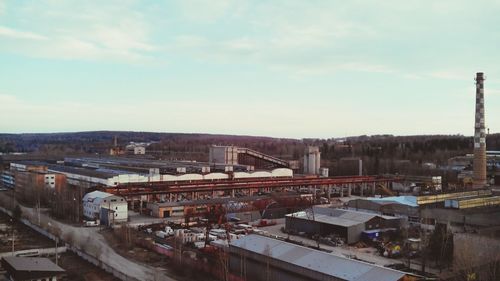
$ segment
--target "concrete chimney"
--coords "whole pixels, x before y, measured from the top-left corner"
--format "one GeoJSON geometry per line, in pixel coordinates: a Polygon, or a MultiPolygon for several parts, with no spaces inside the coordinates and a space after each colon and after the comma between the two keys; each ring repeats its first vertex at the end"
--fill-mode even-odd
{"type": "Polygon", "coordinates": [[[487,183],[486,166],[486,143],[485,122],[484,99],[484,75],[482,72],[478,72],[475,79],[476,81],[476,97],[475,120],[474,147],[473,172],[473,188],[480,188],[485,187],[487,183]]]}

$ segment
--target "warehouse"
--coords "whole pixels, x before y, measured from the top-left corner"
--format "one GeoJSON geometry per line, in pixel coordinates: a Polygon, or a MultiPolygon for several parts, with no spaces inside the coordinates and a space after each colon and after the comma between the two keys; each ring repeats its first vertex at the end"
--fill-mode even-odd
{"type": "Polygon", "coordinates": [[[445,208],[466,209],[470,208],[487,207],[491,207],[500,206],[500,196],[477,196],[475,197],[469,197],[453,199],[445,200],[445,208]]]}
{"type": "Polygon", "coordinates": [[[393,197],[375,198],[361,198],[348,201],[347,206],[349,210],[361,211],[371,213],[388,216],[392,216],[402,218],[410,224],[419,224],[419,208],[417,203],[417,197],[413,196],[391,196],[393,197]]]}
{"type": "Polygon", "coordinates": [[[286,242],[258,235],[252,234],[231,242],[229,248],[229,272],[244,280],[302,281],[325,280],[332,281],[400,281],[407,280],[407,275],[403,272],[394,270],[331,254],[286,242]]]}
{"type": "Polygon", "coordinates": [[[53,263],[50,259],[46,258],[30,257],[4,257],[1,263],[2,267],[5,271],[6,280],[22,281],[25,280],[46,280],[55,281],[59,277],[64,274],[65,270],[53,263]]]}
{"type": "Polygon", "coordinates": [[[285,226],[286,230],[297,233],[302,232],[311,235],[317,234],[324,236],[334,234],[344,239],[349,245],[359,241],[364,230],[374,230],[399,229],[401,225],[402,219],[396,217],[379,215],[372,213],[363,212],[341,209],[336,209],[324,207],[313,207],[312,212],[304,211],[286,215],[285,226]]]}
{"type": "Polygon", "coordinates": [[[421,217],[422,219],[421,228],[431,231],[435,229],[436,225],[440,224],[446,226],[453,231],[473,230],[477,232],[483,229],[500,226],[500,222],[498,218],[500,217],[500,206],[492,206],[469,208],[455,208],[451,207],[445,208],[423,208],[421,211],[421,217]]]}
{"type": "Polygon", "coordinates": [[[126,222],[128,218],[128,210],[127,201],[123,198],[112,194],[99,191],[94,191],[86,194],[83,198],[83,213],[84,217],[90,220],[100,220],[102,224],[110,224],[122,222],[126,222]]]}

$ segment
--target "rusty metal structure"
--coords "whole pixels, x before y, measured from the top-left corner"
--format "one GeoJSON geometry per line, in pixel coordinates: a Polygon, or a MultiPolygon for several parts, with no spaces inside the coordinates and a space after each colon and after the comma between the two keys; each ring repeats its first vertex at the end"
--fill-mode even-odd
{"type": "Polygon", "coordinates": [[[146,183],[126,184],[118,185],[114,187],[102,187],[103,191],[129,198],[140,196],[148,196],[152,197],[161,195],[174,196],[177,194],[189,194],[192,198],[196,198],[198,193],[212,194],[214,199],[217,193],[223,192],[233,198],[238,191],[251,192],[257,192],[261,191],[270,192],[282,192],[288,188],[308,188],[313,190],[312,193],[316,193],[319,189],[328,197],[334,192],[338,191],[342,197],[345,190],[345,195],[350,196],[353,190],[364,190],[369,193],[375,194],[376,187],[381,184],[388,186],[392,182],[402,180],[398,178],[388,178],[372,176],[353,176],[351,177],[332,177],[328,178],[310,177],[270,178],[250,178],[240,179],[218,180],[182,181],[177,182],[161,183],[146,183]]]}
{"type": "Polygon", "coordinates": [[[263,153],[252,149],[242,147],[230,146],[221,146],[211,145],[209,152],[209,163],[214,164],[218,164],[235,165],[242,164],[255,166],[253,167],[262,169],[281,168],[286,168],[290,167],[290,163],[288,161],[280,159],[276,157],[269,155],[263,153]]]}
{"type": "Polygon", "coordinates": [[[484,79],[485,81],[484,73],[478,72],[475,79],[476,81],[476,96],[475,119],[474,148],[473,173],[473,188],[481,188],[487,185],[486,162],[486,142],[485,121],[484,98],[484,79]]]}

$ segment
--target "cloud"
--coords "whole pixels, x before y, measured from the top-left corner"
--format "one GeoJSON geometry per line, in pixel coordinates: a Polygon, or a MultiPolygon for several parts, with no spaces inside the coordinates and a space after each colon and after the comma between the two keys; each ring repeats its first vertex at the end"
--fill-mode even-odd
{"type": "Polygon", "coordinates": [[[437,71],[431,72],[429,76],[435,78],[441,79],[456,80],[468,80],[472,79],[473,75],[464,71],[448,70],[441,70],[437,71]]]}
{"type": "MultiPolygon", "coordinates": [[[[0,37],[6,37],[14,39],[18,39],[39,40],[47,40],[48,38],[42,35],[37,34],[32,32],[18,30],[10,28],[4,26],[0,26],[0,37]]],[[[1,1],[0,3],[0,15],[1,13],[1,1]]]]}
{"type": "Polygon", "coordinates": [[[0,36],[5,37],[13,42],[6,41],[1,48],[7,51],[23,54],[29,56],[55,59],[90,60],[95,60],[123,62],[142,62],[151,61],[151,57],[157,47],[151,42],[150,26],[144,15],[133,6],[134,2],[119,1],[120,5],[116,3],[104,2],[97,6],[89,1],[72,3],[46,0],[42,1],[27,2],[16,10],[13,18],[30,18],[30,22],[37,23],[37,30],[42,31],[46,34],[50,34],[50,38],[37,34],[5,27],[0,27],[0,36]],[[26,42],[12,41],[15,39],[30,39],[40,41],[35,45],[26,42]]]}

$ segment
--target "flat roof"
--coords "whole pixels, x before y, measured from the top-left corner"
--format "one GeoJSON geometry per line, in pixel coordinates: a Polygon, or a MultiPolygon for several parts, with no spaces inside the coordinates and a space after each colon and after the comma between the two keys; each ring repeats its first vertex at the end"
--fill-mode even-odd
{"type": "Polygon", "coordinates": [[[278,260],[327,275],[350,281],[398,281],[407,274],[399,271],[343,257],[278,240],[254,234],[251,234],[231,242],[229,246],[253,252],[257,254],[268,256],[278,260]]]}
{"type": "Polygon", "coordinates": [[[4,257],[3,260],[7,263],[13,268],[17,271],[30,271],[51,272],[64,272],[65,270],[60,267],[47,258],[29,257],[15,257],[9,256],[11,257],[4,257]]]}
{"type": "Polygon", "coordinates": [[[380,198],[374,197],[366,198],[366,200],[367,200],[378,203],[395,203],[404,205],[412,207],[418,207],[417,201],[417,197],[415,196],[392,196],[390,197],[384,197],[380,198]]]}
{"type": "Polygon", "coordinates": [[[14,161],[10,163],[13,164],[17,164],[29,166],[47,166],[48,164],[47,162],[36,160],[22,160],[18,161],[14,161]]]}
{"type": "MultiPolygon", "coordinates": [[[[314,221],[329,224],[342,226],[347,227],[362,224],[376,217],[380,217],[389,220],[399,220],[399,218],[390,216],[386,216],[373,213],[363,212],[343,209],[339,209],[320,207],[314,207],[314,221]]],[[[299,212],[285,215],[288,217],[292,217],[309,220],[313,220],[312,211],[309,216],[306,211],[299,212]]]]}
{"type": "Polygon", "coordinates": [[[116,196],[112,194],[100,191],[95,191],[85,194],[83,199],[91,199],[91,200],[99,198],[106,198],[112,196],[116,196]]]}
{"type": "Polygon", "coordinates": [[[48,165],[48,170],[63,173],[67,173],[85,176],[99,178],[104,179],[108,179],[113,177],[119,175],[118,173],[114,173],[109,171],[106,171],[91,169],[84,168],[74,167],[59,165],[48,165]]]}

